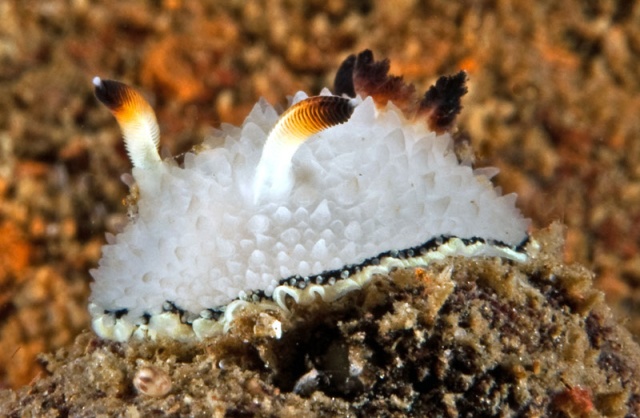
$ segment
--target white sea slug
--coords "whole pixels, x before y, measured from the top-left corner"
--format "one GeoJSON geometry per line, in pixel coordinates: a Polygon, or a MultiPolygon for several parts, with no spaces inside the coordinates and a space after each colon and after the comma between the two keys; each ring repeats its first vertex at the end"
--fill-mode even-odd
{"type": "Polygon", "coordinates": [[[515,195],[501,196],[486,174],[492,170],[475,171],[457,159],[449,131],[460,108],[460,98],[466,91],[464,73],[442,78],[421,97],[399,77],[388,75],[389,62],[375,62],[370,50],[348,58],[337,73],[334,96],[327,89],[314,98],[300,92],[293,97],[291,108],[281,116],[265,101],[258,102],[241,127],[224,126],[194,151],[186,154],[182,165],[158,157],[158,128],[153,110],[136,90],[117,82],[94,78],[97,98],[108,106],[120,124],[131,160],[138,195],[130,223],[105,246],[98,268],[91,272],[94,278],[90,307],[94,330],[103,337],[123,341],[132,337],[204,338],[228,330],[238,309],[253,308],[286,312],[292,303],[308,303],[319,297],[329,302],[363,286],[375,274],[398,268],[422,265],[451,255],[504,257],[519,262],[528,257],[519,247],[527,238],[527,223],[515,206],[515,195]]]}

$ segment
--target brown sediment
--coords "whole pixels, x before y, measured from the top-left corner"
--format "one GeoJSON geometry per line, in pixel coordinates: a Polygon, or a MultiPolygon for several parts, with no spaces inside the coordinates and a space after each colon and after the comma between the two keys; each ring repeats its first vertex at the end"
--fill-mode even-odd
{"type": "Polygon", "coordinates": [[[498,259],[453,259],[421,268],[394,271],[390,276],[377,277],[361,291],[353,292],[336,302],[293,307],[292,317],[266,313],[239,315],[228,334],[199,343],[170,341],[117,343],[101,341],[90,333],[83,333],[71,347],[41,358],[50,374],[18,392],[0,392],[0,413],[4,416],[66,414],[75,416],[156,414],[202,416],[493,416],[499,414],[526,416],[630,416],[640,413],[640,350],[627,331],[617,324],[603,301],[602,293],[592,288],[592,273],[580,266],[566,266],[559,259],[562,242],[560,228],[555,227],[536,235],[542,251],[525,264],[514,264],[498,259]],[[134,390],[134,381],[143,371],[171,389],[146,393],[134,390]],[[282,337],[268,331],[275,320],[282,324],[282,337]]]}

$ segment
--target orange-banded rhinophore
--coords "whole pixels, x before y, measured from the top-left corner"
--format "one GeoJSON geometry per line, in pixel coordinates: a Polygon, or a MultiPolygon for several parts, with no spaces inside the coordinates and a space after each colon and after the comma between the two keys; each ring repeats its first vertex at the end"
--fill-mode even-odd
{"type": "Polygon", "coordinates": [[[202,338],[222,333],[232,327],[235,315],[243,309],[288,311],[293,304],[306,304],[321,298],[328,303],[364,286],[374,275],[389,273],[392,269],[419,266],[451,257],[499,257],[516,262],[527,261],[528,222],[515,206],[516,195],[501,195],[490,180],[496,169],[475,169],[455,156],[451,131],[466,88],[466,73],[441,78],[422,96],[400,78],[388,74],[389,61],[375,61],[369,50],[347,58],[337,74],[333,93],[326,89],[313,98],[300,91],[293,97],[290,108],[281,115],[265,101],[259,101],[239,128],[225,125],[185,157],[179,166],[172,157],[163,161],[158,154],[159,134],[154,112],[138,92],[122,83],[94,78],[96,96],[113,112],[121,128],[132,163],[137,194],[135,214],[128,224],[104,246],[98,268],[92,271],[93,279],[90,307],[94,330],[104,338],[125,341],[132,337],[149,338],[164,336],[181,339],[202,338]]]}

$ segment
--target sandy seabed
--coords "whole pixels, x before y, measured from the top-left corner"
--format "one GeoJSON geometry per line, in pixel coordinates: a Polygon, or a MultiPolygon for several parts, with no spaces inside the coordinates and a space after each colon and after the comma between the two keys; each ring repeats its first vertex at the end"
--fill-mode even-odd
{"type": "Polygon", "coordinates": [[[334,303],[319,302],[306,306],[291,305],[291,315],[280,312],[253,312],[250,308],[236,317],[228,334],[195,343],[168,341],[118,343],[103,341],[88,331],[80,335],[72,346],[41,358],[50,376],[16,392],[0,393],[0,411],[3,416],[270,416],[274,417],[353,416],[556,416],[560,417],[633,416],[640,414],[640,349],[626,330],[617,324],[603,301],[603,294],[592,287],[592,274],[584,267],[563,265],[559,258],[563,243],[558,225],[533,237],[543,250],[533,253],[530,262],[514,264],[497,259],[451,259],[422,268],[399,270],[375,280],[334,303]],[[282,324],[282,334],[271,332],[274,320],[282,324]]]}

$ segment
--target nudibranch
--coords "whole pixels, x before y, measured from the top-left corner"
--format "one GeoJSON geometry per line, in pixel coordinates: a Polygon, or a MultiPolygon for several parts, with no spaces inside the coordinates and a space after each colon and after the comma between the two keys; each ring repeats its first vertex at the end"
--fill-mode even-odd
{"type": "Polygon", "coordinates": [[[293,304],[306,304],[318,299],[330,302],[365,285],[376,274],[387,274],[393,269],[424,265],[451,256],[500,257],[517,262],[525,262],[528,221],[515,206],[516,195],[502,195],[489,180],[496,169],[475,169],[457,159],[450,132],[466,92],[466,73],[441,78],[421,97],[401,77],[389,75],[389,60],[375,61],[370,50],[347,58],[337,73],[333,93],[325,89],[315,98],[300,92],[293,97],[291,107],[280,116],[271,105],[259,100],[240,128],[224,125],[194,151],[187,153],[179,166],[172,157],[164,160],[158,155],[159,131],[153,110],[140,94],[126,84],[94,78],[96,97],[110,109],[120,125],[133,166],[132,173],[137,191],[131,222],[104,246],[98,268],[91,272],[94,279],[89,307],[97,335],[124,342],[132,337],[204,338],[227,331],[238,311],[250,307],[287,313],[293,304]]]}

